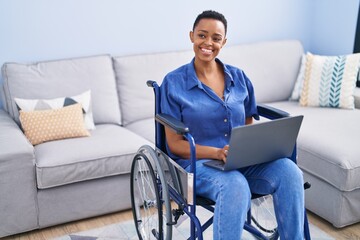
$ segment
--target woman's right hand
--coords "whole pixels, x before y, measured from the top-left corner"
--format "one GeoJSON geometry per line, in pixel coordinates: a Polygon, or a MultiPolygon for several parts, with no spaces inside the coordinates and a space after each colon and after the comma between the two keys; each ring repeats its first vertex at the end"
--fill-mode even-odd
{"type": "Polygon", "coordinates": [[[221,160],[225,162],[226,162],[228,152],[229,146],[230,145],[226,145],[222,148],[219,148],[217,152],[217,157],[218,155],[217,159],[221,160]]]}
{"type": "MultiPolygon", "coordinates": [[[[189,159],[191,155],[188,141],[184,139],[182,135],[179,135],[167,127],[165,127],[166,138],[169,148],[172,153],[185,159],[189,159]]],[[[207,146],[196,144],[196,158],[199,159],[214,159],[221,160],[225,162],[226,162],[227,154],[229,147],[230,146],[226,145],[222,148],[219,148],[211,146],[207,146]]]]}

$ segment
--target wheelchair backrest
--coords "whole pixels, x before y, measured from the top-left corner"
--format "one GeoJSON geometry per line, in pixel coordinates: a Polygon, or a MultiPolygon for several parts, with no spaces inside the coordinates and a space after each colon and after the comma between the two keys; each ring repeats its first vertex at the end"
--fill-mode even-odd
{"type": "MultiPolygon", "coordinates": [[[[155,121],[155,143],[156,147],[166,154],[167,154],[166,146],[166,142],[164,126],[158,122],[155,121]]],[[[147,83],[148,86],[153,88],[154,92],[155,102],[155,116],[160,113],[161,113],[160,106],[160,88],[156,81],[150,80],[148,80],[147,83]]]]}

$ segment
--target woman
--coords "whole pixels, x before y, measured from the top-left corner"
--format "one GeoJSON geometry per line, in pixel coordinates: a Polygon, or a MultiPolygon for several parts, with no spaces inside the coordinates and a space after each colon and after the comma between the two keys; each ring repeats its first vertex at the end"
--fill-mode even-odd
{"type": "MultiPolygon", "coordinates": [[[[237,68],[223,63],[216,57],[226,42],[227,22],[223,15],[214,11],[205,11],[196,18],[190,36],[195,56],[191,62],[167,74],[161,86],[161,111],[183,122],[189,129],[196,142],[197,172],[196,181],[197,193],[216,202],[214,215],[213,238],[226,240],[241,239],[242,230],[251,202],[251,192],[259,194],[272,194],[274,202],[274,207],[281,239],[303,239],[304,211],[304,198],[302,173],[296,165],[291,160],[286,158],[233,171],[223,172],[205,166],[201,163],[210,159],[216,159],[220,161],[226,161],[231,129],[236,126],[253,123],[253,118],[258,119],[257,109],[252,84],[243,71],[237,68]]],[[[169,155],[187,170],[190,170],[190,151],[188,142],[182,136],[165,127],[169,155]]]]}

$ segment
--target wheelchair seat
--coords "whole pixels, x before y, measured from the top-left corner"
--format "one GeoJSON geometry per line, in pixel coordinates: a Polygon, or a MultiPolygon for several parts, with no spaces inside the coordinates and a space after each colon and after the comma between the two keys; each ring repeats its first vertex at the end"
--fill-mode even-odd
{"type": "Polygon", "coordinates": [[[197,195],[196,198],[196,203],[199,205],[215,205],[215,202],[213,200],[197,195]]]}

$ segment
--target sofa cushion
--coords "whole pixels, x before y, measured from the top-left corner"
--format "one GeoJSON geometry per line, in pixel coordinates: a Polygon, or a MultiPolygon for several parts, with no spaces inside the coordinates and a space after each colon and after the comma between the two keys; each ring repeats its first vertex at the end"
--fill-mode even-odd
{"type": "Polygon", "coordinates": [[[92,136],[88,138],[77,139],[77,138],[45,143],[35,146],[36,164],[36,172],[38,188],[43,189],[93,179],[116,175],[129,173],[131,167],[132,159],[139,147],[145,144],[151,145],[150,142],[126,129],[117,125],[109,124],[96,125],[96,129],[92,131],[92,136]]]}
{"type": "Polygon", "coordinates": [[[218,57],[224,62],[241,68],[249,78],[253,84],[258,102],[272,102],[288,100],[290,97],[300,68],[303,51],[302,45],[299,41],[289,40],[282,41],[273,41],[248,44],[244,44],[233,46],[225,46],[218,57]]]}
{"type": "Polygon", "coordinates": [[[298,139],[298,164],[302,169],[327,182],[342,191],[351,191],[355,189],[360,189],[360,149],[358,145],[360,141],[360,124],[357,123],[360,118],[360,109],[351,110],[330,108],[308,107],[300,107],[297,102],[279,102],[277,103],[271,103],[270,105],[288,112],[292,115],[304,115],[304,119],[300,131],[298,139]]]}
{"type": "Polygon", "coordinates": [[[135,133],[143,137],[149,141],[154,143],[155,141],[155,122],[154,118],[149,118],[141,120],[128,124],[126,127],[126,128],[135,133]]]}
{"type": "Polygon", "coordinates": [[[77,95],[91,89],[92,107],[94,120],[95,124],[108,123],[120,124],[121,119],[115,81],[115,77],[110,56],[106,55],[98,56],[41,62],[30,64],[6,63],[2,66],[2,71],[4,83],[4,92],[6,100],[5,105],[10,115],[19,123],[18,112],[14,99],[14,97],[28,99],[49,99],[77,95]]]}
{"type": "Polygon", "coordinates": [[[160,85],[163,79],[167,73],[191,61],[194,55],[192,51],[183,51],[179,52],[174,52],[133,56],[115,57],[113,58],[118,90],[122,116],[122,121],[125,126],[130,123],[140,120],[153,117],[154,113],[154,95],[153,90],[146,86],[147,80],[155,80],[160,85]]]}
{"type": "Polygon", "coordinates": [[[43,110],[31,111],[20,111],[20,122],[26,136],[32,145],[36,145],[44,142],[62,139],[80,137],[85,137],[90,136],[89,132],[86,128],[84,123],[83,116],[82,108],[81,104],[76,104],[58,109],[43,110]]]}

